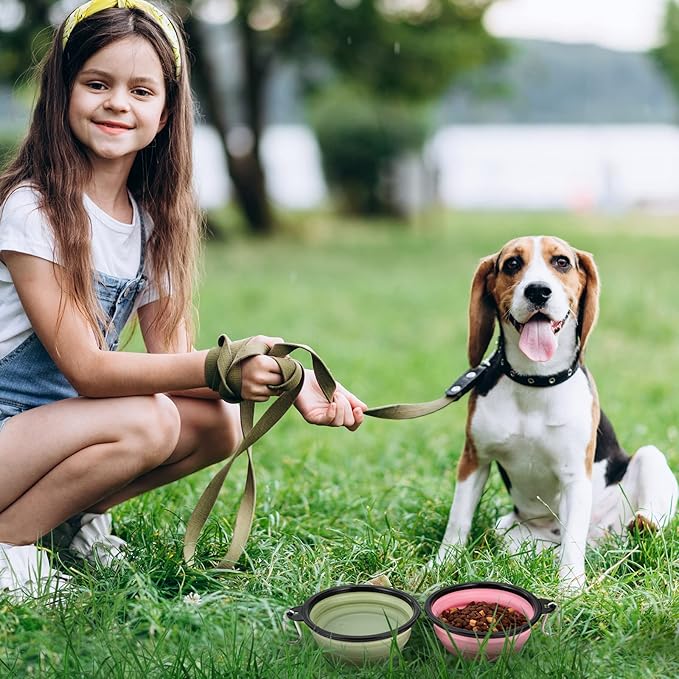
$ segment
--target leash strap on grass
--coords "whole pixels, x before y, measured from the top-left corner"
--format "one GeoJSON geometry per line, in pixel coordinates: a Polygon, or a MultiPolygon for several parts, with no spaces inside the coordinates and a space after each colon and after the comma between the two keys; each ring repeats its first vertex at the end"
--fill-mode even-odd
{"type": "MultiPolygon", "coordinates": [[[[219,394],[222,399],[231,403],[240,403],[240,415],[243,438],[240,445],[206,487],[188,521],[185,534],[183,554],[187,564],[192,562],[198,538],[235,460],[245,451],[248,459],[247,477],[237,514],[231,544],[217,568],[232,568],[241,556],[251,530],[256,499],[256,482],[251,446],[272,428],[292,405],[303,387],[305,371],[301,363],[288,355],[298,349],[308,352],[312,359],[312,367],[317,381],[329,403],[337,387],[334,378],[320,357],[307,345],[292,343],[280,343],[271,347],[254,337],[232,342],[226,335],[220,335],[217,346],[209,351],[205,365],[206,384],[219,394]],[[265,354],[277,360],[283,379],[282,383],[270,388],[278,397],[255,424],[254,420],[255,402],[241,399],[242,361],[259,354],[265,354]]],[[[401,420],[424,416],[442,409],[468,392],[489,365],[485,360],[481,365],[466,372],[447,389],[444,396],[436,400],[418,404],[395,404],[372,408],[365,411],[365,415],[383,419],[401,420]]]]}

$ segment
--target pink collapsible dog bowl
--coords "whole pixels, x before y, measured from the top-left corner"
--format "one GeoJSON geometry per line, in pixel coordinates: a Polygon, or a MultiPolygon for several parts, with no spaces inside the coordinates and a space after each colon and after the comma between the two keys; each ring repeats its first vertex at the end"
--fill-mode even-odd
{"type": "Polygon", "coordinates": [[[438,590],[429,596],[425,604],[425,613],[433,624],[435,634],[446,649],[452,653],[469,659],[484,657],[490,660],[497,658],[505,649],[518,652],[529,638],[532,628],[542,616],[553,612],[557,605],[549,599],[539,599],[529,592],[517,586],[494,582],[475,582],[451,586],[438,590]],[[481,602],[509,607],[522,612],[528,620],[525,624],[511,631],[498,631],[482,635],[446,624],[439,616],[452,607],[463,608],[472,602],[481,602]]]}

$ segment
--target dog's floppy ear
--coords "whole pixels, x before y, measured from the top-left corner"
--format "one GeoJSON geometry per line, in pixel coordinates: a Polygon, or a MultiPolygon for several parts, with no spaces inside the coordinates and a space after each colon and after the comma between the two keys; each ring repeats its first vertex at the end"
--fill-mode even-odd
{"type": "Polygon", "coordinates": [[[468,358],[471,366],[477,366],[482,359],[493,335],[496,311],[496,307],[493,295],[496,274],[495,270],[497,254],[483,258],[480,263],[472,280],[469,309],[468,352],[468,358]]]}
{"type": "Polygon", "coordinates": [[[580,294],[578,323],[581,351],[584,351],[587,339],[597,320],[599,308],[599,292],[600,288],[598,272],[592,255],[587,252],[576,250],[577,260],[582,282],[582,289],[580,294]]]}

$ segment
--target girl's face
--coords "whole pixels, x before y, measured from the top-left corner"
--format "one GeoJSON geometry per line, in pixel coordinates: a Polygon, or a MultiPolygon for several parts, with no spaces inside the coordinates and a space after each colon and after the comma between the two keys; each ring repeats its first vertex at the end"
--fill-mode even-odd
{"type": "Polygon", "coordinates": [[[123,161],[129,170],[138,151],[150,144],[167,121],[165,84],[159,57],[149,42],[143,38],[132,36],[111,43],[94,54],[86,61],[74,81],[69,104],[68,118],[71,129],[76,138],[88,148],[92,161],[123,161]]]}

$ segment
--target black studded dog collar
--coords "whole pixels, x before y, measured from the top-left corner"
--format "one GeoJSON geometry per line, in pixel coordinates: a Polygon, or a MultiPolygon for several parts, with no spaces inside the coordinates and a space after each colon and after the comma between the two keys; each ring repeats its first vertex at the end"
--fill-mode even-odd
{"type": "Polygon", "coordinates": [[[498,364],[500,371],[513,381],[526,386],[537,387],[550,387],[564,382],[571,378],[579,369],[580,349],[579,344],[576,351],[574,360],[569,368],[560,372],[549,375],[527,375],[519,373],[513,368],[506,357],[504,349],[504,342],[502,334],[498,338],[498,344],[496,352],[499,358],[498,364]]]}

